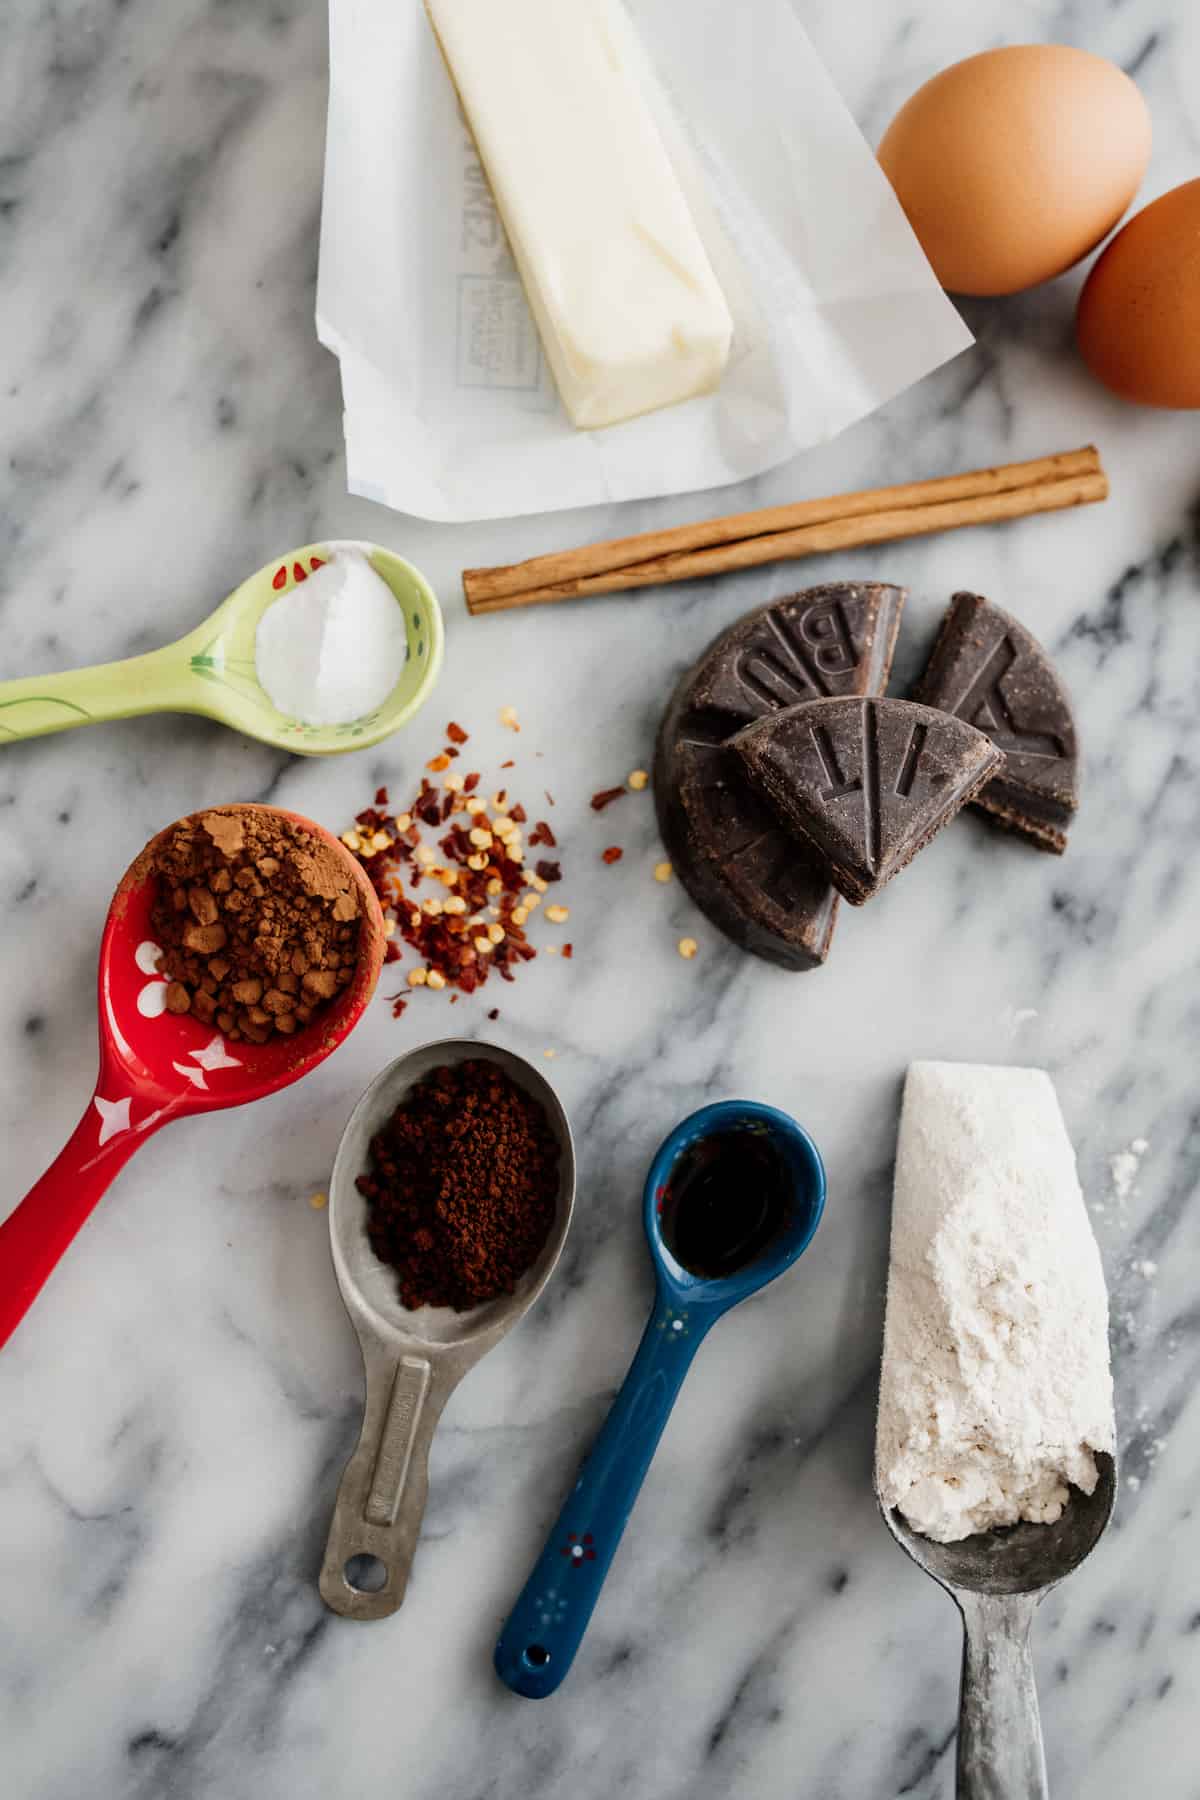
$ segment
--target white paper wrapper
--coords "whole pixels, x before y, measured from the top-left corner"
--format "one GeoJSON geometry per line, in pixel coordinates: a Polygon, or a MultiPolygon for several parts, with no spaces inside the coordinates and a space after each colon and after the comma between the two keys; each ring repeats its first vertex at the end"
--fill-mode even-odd
{"type": "Polygon", "coordinates": [[[717,392],[601,431],[577,432],[560,405],[487,184],[420,0],[330,0],[331,76],[317,311],[317,334],[341,361],[349,489],[403,511],[444,522],[517,515],[715,487],[752,477],[842,430],[967,346],[972,337],[938,286],[895,196],[785,0],[625,0],[652,67],[651,96],[736,322],[732,358],[717,392]]]}

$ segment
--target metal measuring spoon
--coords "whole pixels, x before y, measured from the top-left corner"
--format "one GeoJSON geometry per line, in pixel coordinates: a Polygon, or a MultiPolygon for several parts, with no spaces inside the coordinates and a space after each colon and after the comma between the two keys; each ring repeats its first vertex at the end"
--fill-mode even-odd
{"type": "Polygon", "coordinates": [[[785,1113],[753,1102],[731,1101],[708,1106],[683,1121],[665,1141],[652,1163],[644,1189],[643,1222],[656,1274],[656,1295],[649,1321],[626,1379],[499,1638],[493,1661],[499,1677],[518,1694],[536,1699],[554,1692],[570,1669],[646,1473],[692,1359],[710,1328],[734,1305],[761,1289],[795,1262],[811,1240],[823,1211],[826,1178],[818,1151],[803,1129],[785,1113]],[[680,1262],[664,1237],[663,1204],[682,1159],[708,1140],[735,1133],[766,1140],[778,1150],[790,1178],[788,1203],[773,1231],[765,1232],[756,1194],[750,1193],[740,1245],[747,1260],[718,1274],[700,1275],[680,1262]]]}
{"type": "Polygon", "coordinates": [[[959,1608],[965,1630],[957,1750],[957,1794],[960,1800],[1046,1800],[1048,1788],[1030,1638],[1035,1609],[1051,1588],[1077,1568],[1095,1546],[1111,1518],[1116,1492],[1115,1458],[1102,1453],[1096,1457],[1099,1479],[1092,1496],[1075,1489],[1060,1519],[1052,1524],[1025,1523],[942,1545],[917,1533],[898,1510],[888,1508],[875,1490],[889,1531],[910,1557],[946,1590],[959,1608]]]}
{"type": "Polygon", "coordinates": [[[342,1476],[319,1579],[320,1596],[334,1612],[359,1620],[386,1617],[402,1605],[427,1499],[429,1448],[444,1406],[465,1373],[515,1325],[538,1297],[557,1263],[572,1215],[575,1187],[574,1147],[566,1115],[552,1088],[530,1063],[503,1048],[463,1039],[430,1043],[396,1060],[377,1077],[356,1105],[339,1144],[331,1180],[329,1215],[332,1257],[342,1298],[359,1339],[366,1380],[365,1413],[359,1442],[342,1476]],[[374,1255],[366,1233],[367,1207],[354,1182],[368,1167],[370,1142],[415,1083],[435,1068],[481,1059],[495,1064],[542,1105],[559,1148],[559,1187],[554,1225],[540,1255],[512,1293],[460,1313],[448,1307],[408,1310],[398,1300],[395,1272],[374,1255]]]}
{"type": "Polygon", "coordinates": [[[117,662],[0,683],[0,745],[105,721],[161,711],[202,714],[256,739],[297,754],[326,755],[368,747],[381,741],[409,720],[432,691],[443,659],[443,626],[438,600],[420,571],[402,558],[372,543],[340,544],[335,541],[293,549],[252,574],[187,636],[150,653],[117,662]],[[408,653],[399,679],[389,696],[365,718],[332,725],[312,726],[279,712],[259,682],[256,667],[256,634],[263,613],[344,547],[362,551],[393,592],[404,617],[408,653]]]}

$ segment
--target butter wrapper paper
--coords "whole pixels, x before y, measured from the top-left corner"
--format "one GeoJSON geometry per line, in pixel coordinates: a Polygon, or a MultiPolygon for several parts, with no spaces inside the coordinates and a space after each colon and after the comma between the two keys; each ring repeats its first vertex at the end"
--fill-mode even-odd
{"type": "Polygon", "coordinates": [[[423,7],[415,0],[330,0],[331,76],[317,308],[317,334],[341,361],[349,488],[401,511],[445,522],[510,516],[713,488],[750,478],[839,433],[966,347],[971,335],[938,285],[886,179],[785,0],[625,0],[647,58],[642,78],[736,322],[731,361],[716,392],[600,431],[574,429],[559,401],[489,187],[423,7]]]}

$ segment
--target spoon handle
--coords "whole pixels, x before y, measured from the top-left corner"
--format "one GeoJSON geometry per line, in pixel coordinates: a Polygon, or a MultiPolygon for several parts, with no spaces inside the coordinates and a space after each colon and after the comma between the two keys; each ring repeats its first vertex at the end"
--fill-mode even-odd
{"type": "Polygon", "coordinates": [[[454,1371],[446,1359],[399,1351],[391,1342],[359,1328],[366,1380],[365,1410],[359,1441],[340,1482],[318,1584],[324,1604],[341,1616],[361,1620],[382,1618],[396,1612],[404,1599],[428,1495],[428,1456],[437,1422],[462,1370],[454,1371]]]}
{"type": "Polygon", "coordinates": [[[0,745],[114,719],[161,710],[202,711],[203,687],[176,646],[169,645],[157,651],[113,663],[0,682],[0,745]]]}
{"type": "Polygon", "coordinates": [[[989,1595],[960,1592],[956,1595],[964,1620],[964,1647],[957,1759],[957,1800],[1046,1800],[1048,1789],[1036,1687],[1030,1647],[1030,1633],[1038,1595],[989,1595]]]}
{"type": "Polygon", "coordinates": [[[712,1320],[711,1310],[669,1306],[661,1290],[632,1365],[537,1561],[501,1633],[494,1655],[495,1672],[516,1693],[534,1699],[555,1692],[571,1667],[649,1465],[691,1361],[712,1320]]]}
{"type": "Polygon", "coordinates": [[[0,1226],[0,1347],[8,1341],[65,1251],[113,1179],[155,1126],[129,1127],[129,1099],[107,1101],[97,1094],[61,1153],[0,1226]]]}

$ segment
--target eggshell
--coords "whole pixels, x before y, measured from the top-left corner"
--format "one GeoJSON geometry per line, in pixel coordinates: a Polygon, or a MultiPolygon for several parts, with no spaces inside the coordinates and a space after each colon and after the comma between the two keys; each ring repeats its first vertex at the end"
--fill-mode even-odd
{"type": "Polygon", "coordinates": [[[1080,49],[1049,45],[1017,45],[984,52],[949,67],[921,87],[899,111],[880,144],[878,157],[942,285],[952,291],[973,296],[1014,293],[1060,274],[1095,247],[1120,219],[1139,187],[1149,159],[1152,131],[1145,102],[1131,79],[1111,62],[1080,49]]]}
{"type": "Polygon", "coordinates": [[[1080,297],[1077,318],[1077,339],[1084,358],[1097,377],[1118,394],[1143,404],[1169,408],[1200,408],[1200,179],[1194,179],[1162,195],[1133,217],[1106,248],[1091,271],[1080,297]]]}

